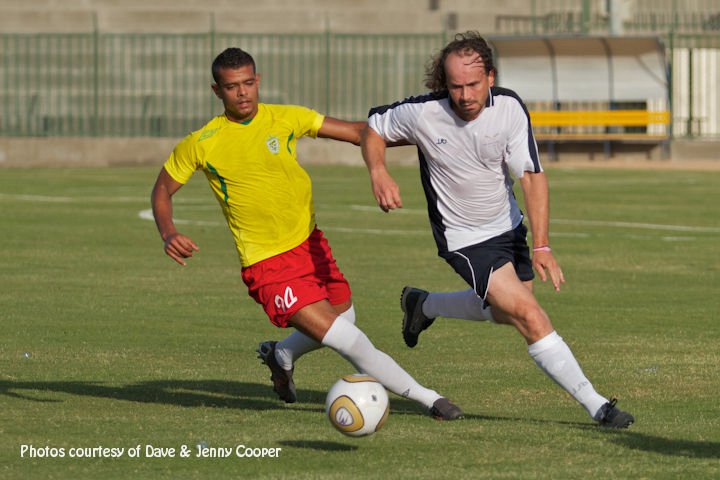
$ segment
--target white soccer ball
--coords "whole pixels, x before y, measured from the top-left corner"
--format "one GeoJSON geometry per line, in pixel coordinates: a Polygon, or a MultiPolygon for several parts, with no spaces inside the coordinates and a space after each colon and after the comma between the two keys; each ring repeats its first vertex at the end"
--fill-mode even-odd
{"type": "Polygon", "coordinates": [[[325,410],[332,425],[343,434],[351,436],[363,436],[370,435],[379,430],[386,420],[389,413],[389,402],[387,393],[384,387],[372,377],[362,374],[345,375],[333,385],[329,391],[326,399],[325,410]]]}

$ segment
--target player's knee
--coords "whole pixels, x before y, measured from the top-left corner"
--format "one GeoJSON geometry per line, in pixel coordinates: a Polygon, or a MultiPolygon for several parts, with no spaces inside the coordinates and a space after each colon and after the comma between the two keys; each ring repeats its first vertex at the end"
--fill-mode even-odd
{"type": "Polygon", "coordinates": [[[541,327],[549,322],[549,319],[543,309],[535,302],[525,304],[516,306],[515,310],[510,315],[513,319],[515,323],[526,328],[533,329],[537,327],[541,327]]]}
{"type": "Polygon", "coordinates": [[[538,339],[543,337],[553,330],[549,318],[543,309],[538,304],[524,311],[523,320],[523,325],[528,339],[538,339]]]}

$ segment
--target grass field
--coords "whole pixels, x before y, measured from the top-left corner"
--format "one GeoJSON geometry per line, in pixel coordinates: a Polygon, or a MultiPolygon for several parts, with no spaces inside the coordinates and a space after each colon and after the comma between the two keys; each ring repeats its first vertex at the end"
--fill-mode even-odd
{"type": "Polygon", "coordinates": [[[530,359],[520,336],[509,328],[440,318],[412,350],[404,346],[400,332],[399,292],[404,284],[446,291],[465,287],[435,252],[415,167],[392,168],[404,194],[405,210],[385,215],[374,207],[364,167],[309,167],[314,180],[318,218],[353,289],[359,323],[376,345],[393,356],[421,382],[449,396],[466,410],[466,421],[434,422],[414,403],[391,395],[391,414],[383,430],[370,438],[350,439],[333,430],[323,415],[324,394],[339,376],[353,372],[349,364],[327,349],[304,357],[296,367],[299,403],[285,406],[271,392],[268,370],[254,357],[258,341],[282,338],[286,332],[274,328],[246,293],[230,237],[203,177],[199,174],[176,196],[176,217],[202,250],[184,269],[165,256],[153,223],[145,218],[156,167],[19,170],[0,171],[0,321],[0,479],[321,478],[588,478],[707,479],[720,477],[720,172],[584,169],[550,169],[553,248],[568,280],[559,294],[538,283],[537,295],[598,390],[635,415],[638,422],[625,432],[599,430],[573,400],[545,377],[530,359]],[[202,443],[215,447],[281,448],[278,458],[195,458],[195,445],[202,443]],[[125,448],[120,458],[71,458],[71,448],[91,449],[95,447],[125,448]],[[64,450],[65,458],[32,458],[21,446],[64,450]],[[176,457],[148,458],[153,448],[178,449],[176,457]],[[189,459],[178,456],[181,445],[192,449],[189,459]]]}

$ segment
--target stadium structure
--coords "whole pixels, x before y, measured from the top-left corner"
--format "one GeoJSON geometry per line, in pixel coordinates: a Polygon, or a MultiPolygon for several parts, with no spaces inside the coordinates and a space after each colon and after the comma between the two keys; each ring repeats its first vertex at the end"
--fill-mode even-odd
{"type": "MultiPolygon", "coordinates": [[[[251,2],[246,0],[142,0],[0,0],[0,166],[127,164],[161,163],[178,139],[220,112],[221,106],[211,92],[209,66],[213,57],[226,46],[239,46],[253,53],[263,76],[262,101],[302,104],[339,118],[363,119],[369,107],[423,91],[423,70],[431,55],[458,31],[477,30],[492,42],[497,60],[499,84],[517,91],[529,106],[539,144],[551,159],[628,157],[670,159],[715,157],[720,136],[720,101],[717,90],[720,53],[720,0],[418,0],[320,0],[251,2]]],[[[305,146],[301,157],[321,161],[361,161],[356,151],[319,142],[305,146]]]]}

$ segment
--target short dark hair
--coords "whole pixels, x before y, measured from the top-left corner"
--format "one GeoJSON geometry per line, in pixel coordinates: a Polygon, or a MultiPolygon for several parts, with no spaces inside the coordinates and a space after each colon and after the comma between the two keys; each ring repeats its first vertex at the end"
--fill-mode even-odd
{"type": "Polygon", "coordinates": [[[232,47],[226,49],[215,58],[212,64],[212,76],[216,83],[219,81],[219,69],[235,69],[250,65],[251,65],[254,73],[256,72],[255,62],[253,58],[250,54],[239,48],[232,47]]]}
{"type": "Polygon", "coordinates": [[[426,69],[426,73],[425,86],[437,95],[442,95],[447,94],[447,80],[444,65],[447,58],[450,53],[457,53],[463,55],[478,54],[482,60],[485,70],[487,74],[495,70],[491,48],[486,41],[478,32],[472,31],[466,31],[468,32],[456,34],[453,41],[448,44],[435,56],[431,60],[426,69]]]}

